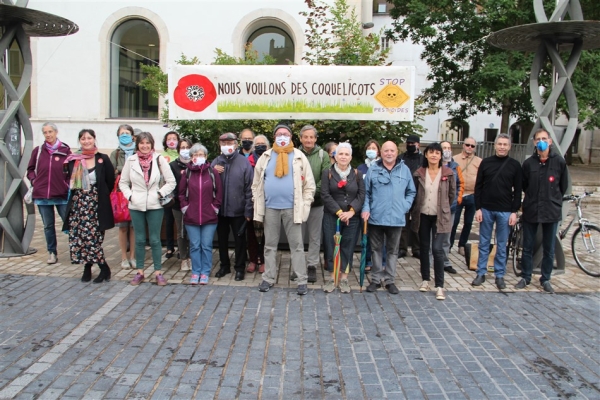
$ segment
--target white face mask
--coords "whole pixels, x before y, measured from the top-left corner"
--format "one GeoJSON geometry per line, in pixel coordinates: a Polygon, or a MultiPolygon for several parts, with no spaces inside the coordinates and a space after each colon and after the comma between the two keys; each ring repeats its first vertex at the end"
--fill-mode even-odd
{"type": "Polygon", "coordinates": [[[446,162],[450,162],[452,158],[452,151],[450,150],[447,150],[443,151],[443,161],[446,162]]]}
{"type": "Polygon", "coordinates": [[[234,150],[235,150],[235,146],[234,145],[231,145],[227,146],[221,146],[222,155],[223,154],[227,156],[233,154],[234,150]]]}
{"type": "Polygon", "coordinates": [[[193,160],[194,165],[199,166],[203,165],[206,161],[206,158],[204,157],[198,157],[193,160]]]}
{"type": "Polygon", "coordinates": [[[179,154],[182,159],[189,160],[190,156],[190,150],[188,149],[181,149],[179,154]]]}
{"type": "Polygon", "coordinates": [[[285,136],[277,136],[275,140],[278,146],[283,147],[287,146],[290,142],[290,139],[292,138],[285,136]]]}

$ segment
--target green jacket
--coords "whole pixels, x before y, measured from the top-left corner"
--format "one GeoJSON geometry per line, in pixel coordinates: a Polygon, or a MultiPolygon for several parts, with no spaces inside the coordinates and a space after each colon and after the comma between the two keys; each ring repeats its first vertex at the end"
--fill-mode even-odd
{"type": "Polygon", "coordinates": [[[311,207],[315,207],[323,205],[321,198],[321,180],[322,172],[331,167],[330,159],[328,153],[319,146],[315,144],[315,146],[310,154],[306,152],[302,145],[298,148],[307,158],[311,168],[316,186],[316,190],[313,203],[312,202],[311,207]]]}

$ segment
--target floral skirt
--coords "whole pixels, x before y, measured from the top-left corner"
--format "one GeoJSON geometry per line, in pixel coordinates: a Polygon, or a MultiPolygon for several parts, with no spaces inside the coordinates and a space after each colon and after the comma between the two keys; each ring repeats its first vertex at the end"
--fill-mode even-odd
{"type": "Polygon", "coordinates": [[[71,261],[74,264],[101,264],[105,263],[104,253],[102,246],[104,238],[104,232],[99,231],[98,210],[98,192],[97,188],[94,184],[89,191],[75,190],[71,191],[72,205],[68,218],[69,228],[69,242],[71,261]]]}

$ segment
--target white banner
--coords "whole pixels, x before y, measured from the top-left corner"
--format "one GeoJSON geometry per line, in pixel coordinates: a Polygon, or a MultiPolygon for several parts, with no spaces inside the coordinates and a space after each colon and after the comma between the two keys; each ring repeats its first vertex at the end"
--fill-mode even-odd
{"type": "Polygon", "coordinates": [[[321,66],[188,66],[176,65],[169,70],[169,118],[178,120],[231,119],[316,119],[412,121],[414,117],[414,103],[415,67],[321,66]]]}

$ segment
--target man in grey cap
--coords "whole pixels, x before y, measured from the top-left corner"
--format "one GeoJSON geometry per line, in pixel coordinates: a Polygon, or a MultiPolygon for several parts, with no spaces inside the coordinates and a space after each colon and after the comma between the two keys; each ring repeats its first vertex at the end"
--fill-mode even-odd
{"type": "Polygon", "coordinates": [[[287,125],[279,124],[274,129],[274,143],[272,149],[266,150],[256,163],[252,188],[252,192],[254,204],[254,221],[263,222],[264,226],[264,247],[265,271],[262,276],[263,280],[258,287],[261,292],[267,292],[275,284],[277,276],[276,254],[282,224],[288,240],[291,256],[292,270],[296,273],[298,285],[297,293],[304,296],[307,292],[307,270],[302,237],[302,223],[308,219],[315,192],[315,183],[309,162],[304,154],[299,150],[294,148],[291,129],[287,125]]]}
{"type": "MultiPolygon", "coordinates": [[[[400,158],[410,170],[412,176],[415,171],[423,165],[424,155],[419,151],[420,143],[420,136],[411,133],[406,140],[406,150],[400,157],[400,158]]],[[[420,254],[420,246],[418,234],[417,234],[410,229],[403,229],[401,235],[400,242],[400,246],[398,254],[398,258],[402,258],[407,255],[409,242],[412,248],[412,253],[413,257],[419,258],[420,254]]],[[[406,213],[406,225],[410,226],[410,213],[406,213]]]]}
{"type": "Polygon", "coordinates": [[[232,133],[225,133],[219,137],[221,154],[212,161],[212,168],[219,166],[219,175],[222,181],[223,195],[222,205],[219,211],[217,228],[220,260],[220,268],[214,277],[221,278],[231,272],[230,259],[228,249],[230,228],[233,232],[235,244],[235,280],[240,281],[244,279],[246,259],[246,239],[244,222],[251,219],[253,212],[252,194],[251,190],[253,175],[252,167],[245,157],[237,151],[237,136],[232,133]],[[237,235],[242,230],[244,234],[237,235]]]}

